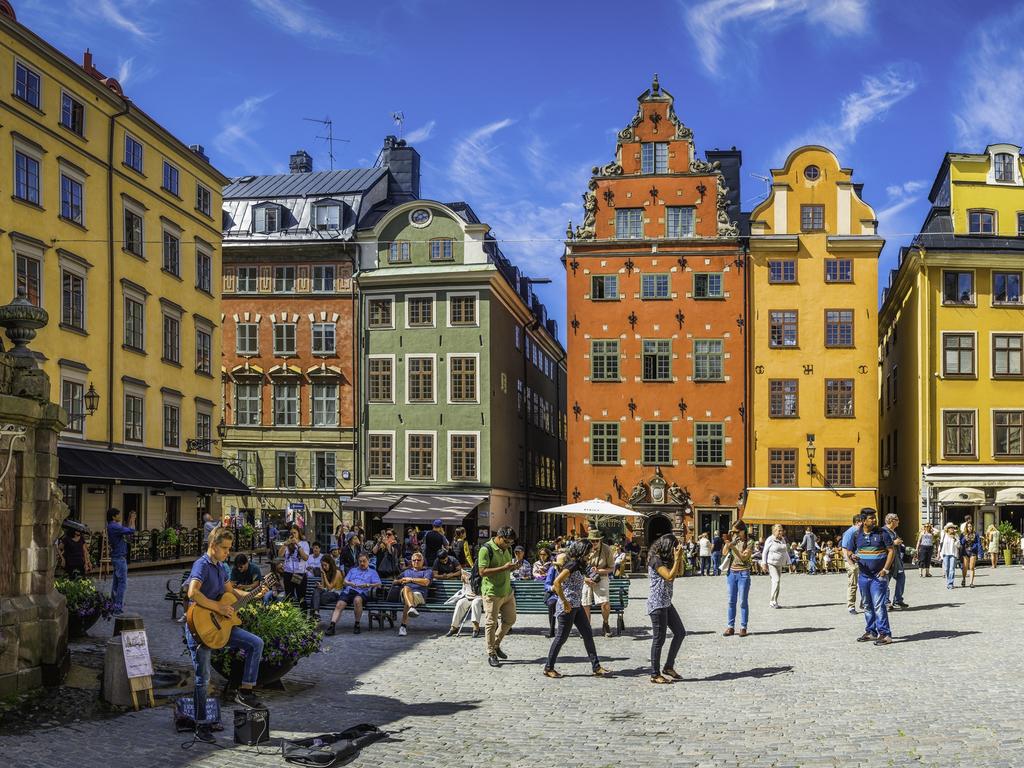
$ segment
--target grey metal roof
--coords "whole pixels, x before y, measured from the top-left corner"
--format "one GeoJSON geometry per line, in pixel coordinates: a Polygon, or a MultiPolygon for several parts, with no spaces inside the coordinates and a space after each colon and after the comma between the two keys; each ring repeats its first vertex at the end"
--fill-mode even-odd
{"type": "Polygon", "coordinates": [[[381,178],[387,174],[387,168],[381,167],[316,172],[308,173],[294,173],[258,176],[246,176],[233,178],[230,183],[223,188],[223,198],[228,199],[263,199],[285,197],[327,196],[337,194],[356,193],[370,189],[381,178]]]}

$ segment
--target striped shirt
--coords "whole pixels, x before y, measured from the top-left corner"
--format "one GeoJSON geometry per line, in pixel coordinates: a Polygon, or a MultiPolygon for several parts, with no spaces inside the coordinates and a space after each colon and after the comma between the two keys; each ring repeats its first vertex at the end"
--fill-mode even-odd
{"type": "Polygon", "coordinates": [[[870,532],[861,530],[854,535],[852,550],[857,556],[860,573],[874,577],[884,568],[888,555],[888,549],[892,547],[894,541],[891,533],[886,528],[876,529],[870,532]]]}

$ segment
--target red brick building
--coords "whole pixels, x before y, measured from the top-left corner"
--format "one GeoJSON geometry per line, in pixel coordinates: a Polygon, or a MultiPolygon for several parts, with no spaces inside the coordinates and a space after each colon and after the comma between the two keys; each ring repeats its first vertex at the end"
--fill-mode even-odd
{"type": "Polygon", "coordinates": [[[614,162],[595,169],[584,198],[585,220],[566,243],[568,346],[568,491],[571,499],[609,498],[645,513],[638,521],[643,544],[685,522],[692,528],[717,530],[735,519],[744,484],[744,282],[739,205],[739,150],[708,151],[703,161],[696,156],[692,132],[675,115],[672,96],[655,81],[639,98],[637,114],[618,135],[614,162]]]}

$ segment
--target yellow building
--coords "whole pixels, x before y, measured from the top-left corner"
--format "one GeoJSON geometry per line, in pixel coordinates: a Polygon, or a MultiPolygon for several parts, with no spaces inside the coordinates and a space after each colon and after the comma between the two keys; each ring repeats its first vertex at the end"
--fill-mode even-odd
{"type": "Polygon", "coordinates": [[[1024,351],[1024,304],[1021,287],[1024,264],[1024,182],[1018,145],[996,144],[979,154],[947,153],[928,197],[932,205],[919,235],[901,253],[898,268],[891,273],[880,314],[882,498],[887,509],[896,509],[905,520],[939,523],[971,517],[979,528],[1008,519],[1020,530],[1024,515],[1024,351]]]}
{"type": "Polygon", "coordinates": [[[877,506],[877,261],[884,242],[877,234],[875,213],[860,197],[860,185],[853,183],[851,169],[841,167],[835,155],[824,147],[806,146],[791,153],[782,169],[772,170],[771,194],[751,212],[748,269],[747,349],[748,353],[748,487],[742,519],[754,524],[840,528],[848,526],[852,516],[865,506],[877,506]]]}
{"type": "Polygon", "coordinates": [[[80,66],[17,21],[11,4],[0,0],[0,166],[0,268],[8,277],[0,303],[20,293],[49,312],[49,322],[31,345],[52,383],[51,399],[64,405],[69,421],[59,443],[60,483],[73,514],[95,529],[101,526],[107,506],[137,511],[139,527],[158,528],[177,523],[193,527],[216,492],[241,485],[221,466],[213,434],[220,420],[220,282],[221,238],[221,188],[226,178],[209,164],[200,147],[187,147],[124,96],[119,83],[96,70],[88,52],[80,66]]]}

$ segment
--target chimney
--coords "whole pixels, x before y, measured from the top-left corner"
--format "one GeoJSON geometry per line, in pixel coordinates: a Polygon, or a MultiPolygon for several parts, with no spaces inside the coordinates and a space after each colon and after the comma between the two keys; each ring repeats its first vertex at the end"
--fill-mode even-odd
{"type": "Polygon", "coordinates": [[[420,198],[420,155],[415,149],[407,145],[405,141],[389,134],[385,139],[384,146],[381,152],[381,165],[387,168],[389,172],[389,198],[396,203],[420,198]]]}
{"type": "Polygon", "coordinates": [[[311,173],[313,170],[313,161],[311,156],[304,150],[301,149],[290,156],[289,169],[292,174],[300,173],[311,173]]]}
{"type": "Polygon", "coordinates": [[[205,152],[204,147],[199,144],[191,144],[188,148],[192,151],[203,160],[208,163],[209,159],[205,152]]]}

